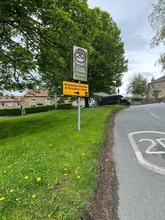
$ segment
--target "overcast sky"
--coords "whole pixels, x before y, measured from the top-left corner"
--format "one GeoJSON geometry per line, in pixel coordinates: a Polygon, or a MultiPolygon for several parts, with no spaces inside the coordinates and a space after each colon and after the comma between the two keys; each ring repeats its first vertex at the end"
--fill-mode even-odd
{"type": "Polygon", "coordinates": [[[158,65],[155,66],[156,61],[159,59],[159,54],[163,51],[163,47],[155,48],[150,50],[150,42],[152,38],[155,34],[154,30],[152,29],[148,20],[148,15],[153,11],[152,4],[157,2],[157,0],[138,0],[140,1],[134,0],[88,0],[88,4],[90,8],[99,7],[100,9],[108,12],[117,24],[121,31],[122,42],[123,41],[125,45],[125,51],[126,57],[129,61],[128,66],[128,72],[123,74],[125,75],[122,80],[123,84],[120,89],[120,93],[126,97],[126,89],[129,82],[134,73],[141,73],[146,78],[149,83],[152,77],[158,78],[162,76],[161,67],[158,65]]]}

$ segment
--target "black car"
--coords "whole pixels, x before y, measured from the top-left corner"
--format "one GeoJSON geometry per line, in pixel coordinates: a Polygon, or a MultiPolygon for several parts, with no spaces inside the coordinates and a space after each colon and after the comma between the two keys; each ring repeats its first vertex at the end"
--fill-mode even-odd
{"type": "Polygon", "coordinates": [[[119,104],[129,106],[131,105],[131,102],[125,98],[121,95],[108,95],[110,96],[101,97],[101,99],[102,100],[98,101],[98,106],[105,105],[110,105],[119,104]]]}

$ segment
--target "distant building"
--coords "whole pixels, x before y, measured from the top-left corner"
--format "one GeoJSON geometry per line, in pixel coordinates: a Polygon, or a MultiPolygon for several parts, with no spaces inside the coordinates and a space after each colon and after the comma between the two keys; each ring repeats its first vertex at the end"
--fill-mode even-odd
{"type": "Polygon", "coordinates": [[[48,90],[42,90],[44,89],[37,91],[35,91],[31,90],[27,92],[24,96],[24,108],[26,107],[41,106],[52,105],[53,103],[53,101],[48,94],[48,90]]]}
{"type": "Polygon", "coordinates": [[[9,109],[16,108],[20,108],[21,104],[21,99],[24,97],[22,96],[0,96],[0,109],[9,109]]]}
{"type": "Polygon", "coordinates": [[[50,105],[54,104],[53,100],[49,97],[48,92],[48,90],[44,90],[36,91],[30,90],[23,96],[0,96],[0,109],[18,108],[20,108],[22,104],[23,108],[37,106],[43,106],[50,105]]]}
{"type": "Polygon", "coordinates": [[[154,77],[152,78],[150,83],[148,83],[148,98],[149,100],[156,99],[161,99],[165,98],[165,76],[163,76],[155,80],[154,77]]]}

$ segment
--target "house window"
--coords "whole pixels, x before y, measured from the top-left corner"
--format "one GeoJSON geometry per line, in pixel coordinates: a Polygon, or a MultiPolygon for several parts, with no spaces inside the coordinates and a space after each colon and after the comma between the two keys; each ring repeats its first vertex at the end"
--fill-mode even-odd
{"type": "Polygon", "coordinates": [[[20,102],[17,102],[16,105],[19,106],[20,106],[20,102]]]}
{"type": "Polygon", "coordinates": [[[151,94],[151,96],[153,96],[154,98],[155,95],[153,91],[151,94]]]}
{"type": "Polygon", "coordinates": [[[9,106],[11,107],[12,106],[12,102],[9,102],[8,105],[9,106]]]}
{"type": "Polygon", "coordinates": [[[154,89],[154,84],[153,85],[152,83],[151,88],[154,89]]]}
{"type": "Polygon", "coordinates": [[[0,106],[4,106],[4,103],[2,102],[0,102],[0,106]]]}
{"type": "Polygon", "coordinates": [[[50,102],[50,97],[47,97],[46,100],[48,102],[50,102]]]}
{"type": "Polygon", "coordinates": [[[35,97],[32,97],[31,100],[33,102],[35,102],[35,97]]]}
{"type": "Polygon", "coordinates": [[[31,104],[31,107],[35,107],[34,103],[32,106],[31,104]]]}

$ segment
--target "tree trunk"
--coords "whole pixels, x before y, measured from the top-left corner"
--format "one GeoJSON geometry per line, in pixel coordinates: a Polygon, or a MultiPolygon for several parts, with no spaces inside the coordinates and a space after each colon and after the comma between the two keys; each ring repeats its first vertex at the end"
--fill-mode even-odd
{"type": "Polygon", "coordinates": [[[85,97],[85,107],[89,107],[88,98],[89,97],[85,97]]]}

